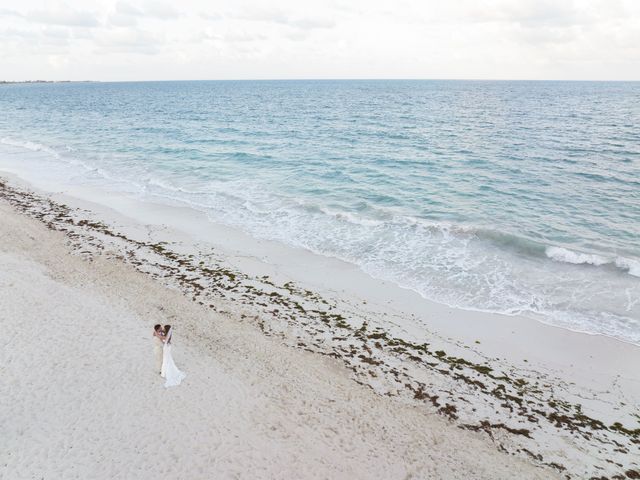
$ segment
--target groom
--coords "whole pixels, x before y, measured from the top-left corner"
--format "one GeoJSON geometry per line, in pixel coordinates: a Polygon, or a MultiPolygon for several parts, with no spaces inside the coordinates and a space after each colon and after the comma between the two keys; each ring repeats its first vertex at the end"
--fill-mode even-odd
{"type": "Polygon", "coordinates": [[[163,357],[163,338],[165,334],[161,325],[157,323],[154,327],[153,339],[154,345],[154,353],[156,364],[156,369],[160,375],[161,373],[163,357]]]}

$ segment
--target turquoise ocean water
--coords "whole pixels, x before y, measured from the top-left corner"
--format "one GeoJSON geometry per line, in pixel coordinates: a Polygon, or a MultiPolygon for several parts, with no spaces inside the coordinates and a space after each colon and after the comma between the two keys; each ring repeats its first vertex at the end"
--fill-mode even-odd
{"type": "Polygon", "coordinates": [[[640,344],[640,83],[572,82],[397,81],[230,81],[222,82],[162,82],[6,85],[0,87],[0,168],[16,164],[50,183],[102,188],[145,200],[189,207],[206,213],[211,221],[237,227],[256,237],[274,240],[353,263],[371,275],[417,291],[426,298],[457,307],[531,316],[552,324],[576,330],[609,335],[640,344]]]}

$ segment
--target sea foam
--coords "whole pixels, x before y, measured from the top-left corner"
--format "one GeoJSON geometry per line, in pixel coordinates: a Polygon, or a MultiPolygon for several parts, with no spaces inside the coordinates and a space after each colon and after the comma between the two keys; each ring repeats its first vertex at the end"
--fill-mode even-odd
{"type": "Polygon", "coordinates": [[[546,255],[551,259],[557,262],[561,262],[579,265],[583,264],[597,266],[612,265],[620,269],[625,271],[631,275],[640,277],[640,262],[623,257],[607,257],[595,254],[574,251],[560,247],[547,247],[545,251],[546,255]]]}

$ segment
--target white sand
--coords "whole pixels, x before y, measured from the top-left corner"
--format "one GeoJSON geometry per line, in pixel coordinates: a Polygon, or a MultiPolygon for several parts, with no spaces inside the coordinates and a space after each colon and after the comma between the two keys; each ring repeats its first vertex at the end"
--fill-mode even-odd
{"type": "Polygon", "coordinates": [[[217,315],[123,264],[103,257],[90,262],[67,253],[64,234],[48,231],[39,221],[20,216],[0,200],[0,327],[3,347],[0,351],[0,477],[9,479],[124,478],[210,479],[241,478],[357,478],[368,479],[441,478],[445,479],[556,478],[555,473],[498,451],[483,435],[462,430],[419,406],[405,405],[395,399],[383,397],[352,381],[347,370],[336,360],[289,348],[238,318],[217,315]],[[174,358],[188,376],[182,386],[166,391],[153,367],[151,332],[154,323],[172,322],[176,329],[174,358]]]}

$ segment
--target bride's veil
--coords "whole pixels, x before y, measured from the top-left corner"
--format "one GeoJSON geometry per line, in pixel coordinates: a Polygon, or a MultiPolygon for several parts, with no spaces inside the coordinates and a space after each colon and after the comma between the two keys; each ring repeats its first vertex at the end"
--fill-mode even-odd
{"type": "Polygon", "coordinates": [[[166,343],[169,343],[171,339],[173,328],[174,327],[170,327],[166,335],[166,343]]]}

